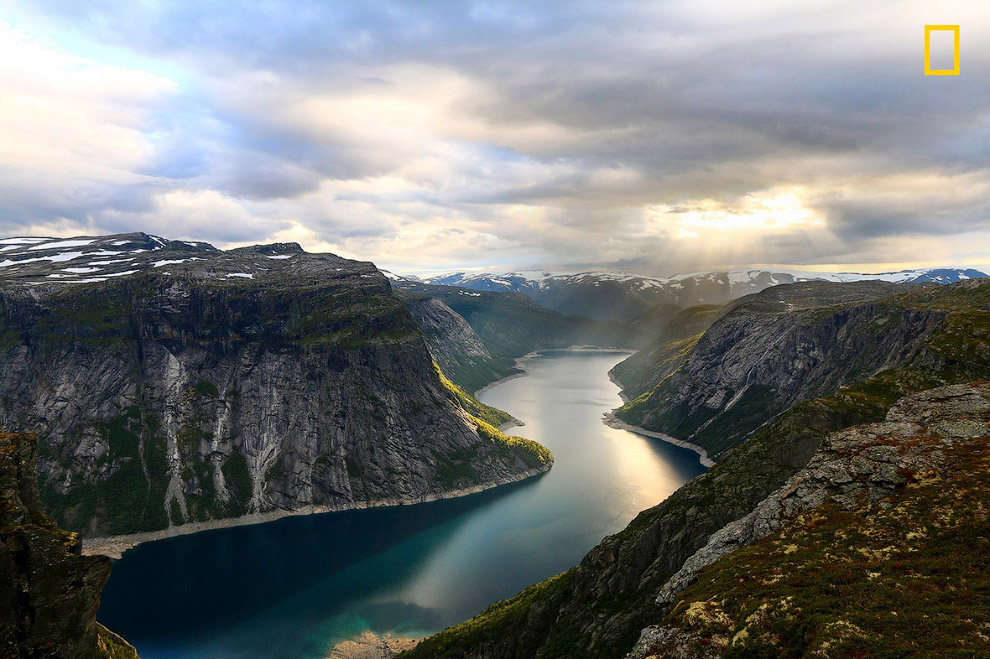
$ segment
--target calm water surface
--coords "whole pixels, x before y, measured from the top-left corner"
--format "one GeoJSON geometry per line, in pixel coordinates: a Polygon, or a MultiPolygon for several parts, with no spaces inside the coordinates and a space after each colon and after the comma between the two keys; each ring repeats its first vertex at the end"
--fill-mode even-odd
{"type": "Polygon", "coordinates": [[[99,620],[134,644],[144,659],[163,657],[324,657],[335,643],[367,630],[420,636],[470,618],[492,602],[510,596],[529,585],[573,566],[604,536],[622,529],[640,510],[654,505],[704,470],[694,452],[602,424],[601,416],[619,404],[618,390],[606,372],[626,355],[620,353],[553,351],[527,361],[528,376],[502,383],[480,396],[484,402],[508,411],[527,424],[511,432],[542,442],[554,452],[555,464],[549,474],[473,496],[419,505],[288,518],[269,523],[200,533],[141,545],[116,562],[103,597],[99,620]]]}

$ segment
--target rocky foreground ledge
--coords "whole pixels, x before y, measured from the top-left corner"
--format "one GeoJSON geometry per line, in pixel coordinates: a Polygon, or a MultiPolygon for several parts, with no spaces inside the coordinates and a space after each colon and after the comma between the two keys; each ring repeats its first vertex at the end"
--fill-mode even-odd
{"type": "Polygon", "coordinates": [[[103,557],[81,556],[81,544],[78,534],[60,530],[42,510],[36,475],[36,437],[31,433],[0,433],[0,657],[44,657],[137,659],[134,648],[96,622],[100,593],[110,574],[110,561],[103,557]]]}
{"type": "Polygon", "coordinates": [[[720,530],[668,580],[657,597],[669,612],[661,624],[646,628],[630,659],[670,657],[717,657],[731,651],[739,656],[846,656],[847,651],[860,656],[982,655],[990,643],[990,382],[942,387],[905,397],[890,410],[884,422],[852,427],[829,435],[809,464],[746,516],[720,530]]]}

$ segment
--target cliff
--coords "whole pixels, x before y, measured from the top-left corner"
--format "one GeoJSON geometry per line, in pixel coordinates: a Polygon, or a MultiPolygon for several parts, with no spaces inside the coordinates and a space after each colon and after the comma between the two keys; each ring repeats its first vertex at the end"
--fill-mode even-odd
{"type": "Polygon", "coordinates": [[[271,245],[220,252],[207,245],[173,242],[140,234],[33,244],[31,254],[14,253],[0,283],[0,356],[6,365],[0,376],[0,424],[40,431],[39,468],[43,504],[62,526],[93,536],[124,534],[265,513],[332,510],[426,500],[508,482],[549,469],[549,462],[527,447],[492,436],[459,406],[457,397],[441,382],[420,332],[375,266],[326,254],[306,254],[296,245],[271,245]]]}
{"type": "Polygon", "coordinates": [[[395,281],[397,296],[407,305],[427,339],[435,358],[456,383],[470,391],[475,391],[496,379],[518,373],[514,360],[534,351],[580,345],[627,348],[645,345],[648,338],[652,338],[652,331],[620,323],[594,320],[578,316],[565,316],[558,312],[539,306],[522,293],[477,291],[449,286],[427,284],[409,280],[395,281]]]}
{"type": "Polygon", "coordinates": [[[97,623],[95,619],[101,591],[110,574],[110,560],[104,557],[81,556],[81,541],[77,534],[60,530],[42,510],[35,474],[36,460],[36,440],[34,435],[23,433],[0,433],[0,603],[0,653],[5,657],[44,657],[129,659],[138,657],[133,648],[97,623]]]}
{"type": "Polygon", "coordinates": [[[990,608],[990,555],[988,551],[990,487],[990,383],[947,386],[905,397],[888,412],[885,422],[852,427],[829,435],[807,466],[745,516],[716,532],[659,591],[658,603],[671,609],[662,624],[647,628],[629,658],[759,656],[976,656],[986,651],[989,641],[987,615],[990,608]]]}
{"type": "Polygon", "coordinates": [[[990,284],[976,281],[929,289],[925,288],[900,294],[892,303],[942,318],[918,347],[912,360],[822,397],[798,403],[751,434],[741,445],[725,453],[712,469],[688,483],[663,502],[639,514],[622,532],[605,538],[576,567],[492,606],[475,618],[427,639],[407,657],[484,657],[488,659],[574,657],[610,659],[623,657],[635,643],[642,629],[663,620],[663,609],[656,601],[661,588],[718,530],[745,516],[807,464],[828,434],[855,425],[883,421],[894,404],[906,395],[948,384],[990,379],[990,349],[986,340],[990,332],[990,284]]]}
{"type": "MultiPolygon", "coordinates": [[[[816,398],[910,361],[945,317],[945,312],[914,303],[912,298],[898,295],[917,286],[870,281],[846,284],[811,282],[773,287],[735,305],[696,339],[686,339],[673,346],[674,359],[666,352],[655,352],[656,370],[662,375],[653,388],[619,409],[616,416],[626,422],[703,446],[714,457],[738,444],[764,422],[802,400],[816,398]]],[[[623,367],[615,369],[622,378],[623,367]]]]}
{"type": "Polygon", "coordinates": [[[485,343],[466,320],[438,298],[414,296],[406,294],[400,296],[423,335],[431,354],[445,375],[469,392],[473,392],[513,371],[514,360],[504,356],[500,358],[492,355],[485,343]]]}

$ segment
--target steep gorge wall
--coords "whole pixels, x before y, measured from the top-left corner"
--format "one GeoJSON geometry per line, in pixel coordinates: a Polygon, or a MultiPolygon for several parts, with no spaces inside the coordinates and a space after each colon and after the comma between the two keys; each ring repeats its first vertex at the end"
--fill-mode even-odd
{"type": "Polygon", "coordinates": [[[0,360],[0,424],[7,429],[36,429],[41,439],[39,466],[43,500],[60,525],[94,537],[160,529],[173,525],[275,510],[295,511],[311,506],[328,510],[441,497],[453,490],[506,482],[549,467],[528,454],[483,437],[438,378],[422,338],[405,309],[392,297],[386,280],[371,265],[337,260],[334,268],[308,272],[305,262],[289,275],[263,282],[143,273],[104,284],[45,290],[6,290],[0,300],[0,360]]]}
{"type": "Polygon", "coordinates": [[[827,395],[840,387],[869,378],[878,372],[910,362],[945,316],[943,310],[910,308],[887,298],[906,288],[880,282],[837,284],[815,282],[782,286],[764,291],[715,322],[695,343],[682,363],[651,391],[623,407],[617,414],[622,420],[701,445],[716,456],[741,442],[745,436],[766,421],[800,401],[827,395]]]}

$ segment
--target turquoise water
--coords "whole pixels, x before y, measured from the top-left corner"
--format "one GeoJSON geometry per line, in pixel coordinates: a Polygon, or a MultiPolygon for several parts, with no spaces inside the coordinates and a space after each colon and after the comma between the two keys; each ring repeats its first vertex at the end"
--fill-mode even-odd
{"type": "Polygon", "coordinates": [[[555,464],[549,474],[468,497],[411,506],[285,518],[271,523],[205,532],[141,545],[116,562],[102,601],[99,620],[134,643],[143,659],[166,657],[324,657],[333,644],[366,630],[409,635],[427,634],[472,617],[489,604],[574,565],[604,536],[622,529],[640,510],[654,505],[704,469],[694,452],[602,424],[601,415],[619,404],[618,389],[607,377],[608,370],[625,356],[621,353],[552,351],[527,361],[528,376],[502,383],[480,396],[483,401],[512,413],[527,424],[511,432],[542,442],[554,452],[555,464]]]}

